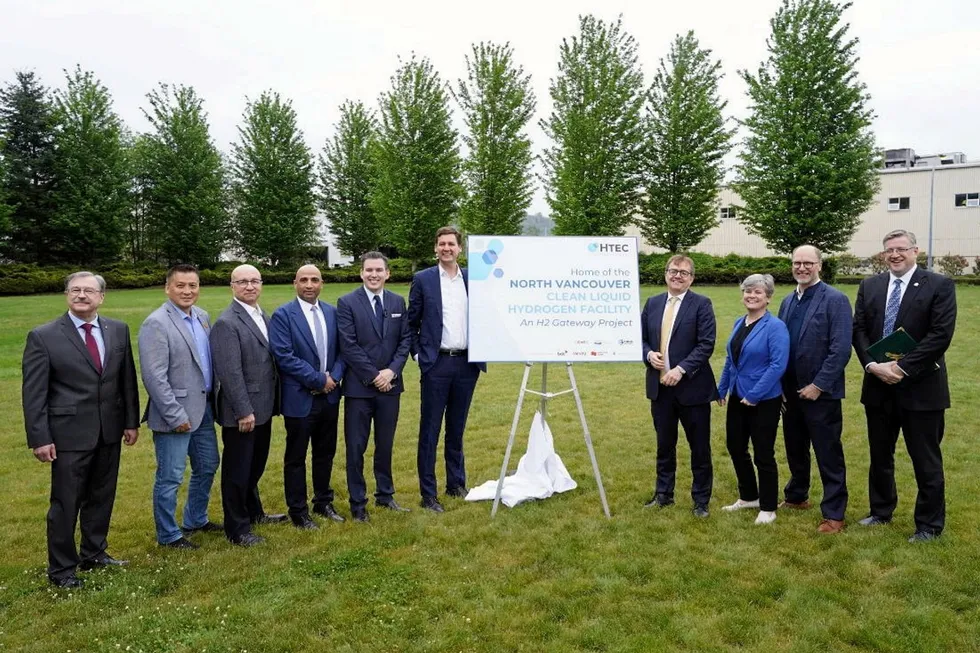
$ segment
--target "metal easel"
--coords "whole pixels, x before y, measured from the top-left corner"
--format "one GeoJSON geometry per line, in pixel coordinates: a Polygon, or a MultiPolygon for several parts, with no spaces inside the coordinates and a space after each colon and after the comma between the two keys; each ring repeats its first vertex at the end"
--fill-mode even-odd
{"type": "Polygon", "coordinates": [[[495,516],[500,502],[504,481],[506,475],[525,395],[529,393],[540,396],[540,412],[543,426],[546,422],[548,401],[555,397],[569,393],[573,393],[582,425],[586,446],[590,457],[604,512],[607,518],[611,517],[594,450],[581,399],[577,386],[571,362],[566,363],[566,368],[571,388],[558,392],[547,392],[547,383],[548,363],[541,363],[542,377],[540,392],[527,388],[529,376],[533,363],[529,362],[525,364],[523,378],[497,487],[491,514],[491,519],[495,516]]]}

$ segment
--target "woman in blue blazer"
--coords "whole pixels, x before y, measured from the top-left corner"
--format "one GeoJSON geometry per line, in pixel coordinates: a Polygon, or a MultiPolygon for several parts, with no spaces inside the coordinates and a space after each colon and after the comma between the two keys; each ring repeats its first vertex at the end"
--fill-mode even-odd
{"type": "Polygon", "coordinates": [[[719,406],[728,406],[726,423],[727,447],[733,463],[738,483],[739,497],[736,502],[722,509],[728,511],[757,507],[760,511],[755,524],[769,524],[775,520],[778,497],[778,474],[774,451],[782,399],[781,378],[787,366],[789,351],[789,335],[784,323],[768,312],[768,306],[775,291],[773,276],[754,274],[746,278],[741,285],[742,297],[747,313],[736,320],[727,345],[727,355],[719,386],[719,406]],[[754,452],[755,470],[749,451],[750,441],[754,452]]]}

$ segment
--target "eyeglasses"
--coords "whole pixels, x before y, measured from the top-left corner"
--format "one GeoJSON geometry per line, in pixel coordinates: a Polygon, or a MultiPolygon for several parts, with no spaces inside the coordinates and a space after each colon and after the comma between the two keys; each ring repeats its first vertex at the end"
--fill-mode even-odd
{"type": "Polygon", "coordinates": [[[797,268],[811,269],[818,264],[818,262],[804,261],[792,261],[792,267],[797,268]]]}
{"type": "Polygon", "coordinates": [[[72,287],[67,290],[67,294],[74,296],[82,295],[89,296],[95,296],[102,293],[99,289],[88,288],[72,287]]]}
{"type": "Polygon", "coordinates": [[[250,284],[259,288],[264,282],[260,279],[247,279],[245,280],[238,280],[230,282],[234,285],[241,287],[246,287],[250,284]]]}
{"type": "Polygon", "coordinates": [[[887,255],[897,254],[903,254],[913,249],[917,249],[916,245],[911,247],[900,247],[890,248],[883,250],[883,253],[887,255]]]}
{"type": "Polygon", "coordinates": [[[686,270],[670,268],[665,271],[668,276],[679,276],[683,278],[687,278],[693,276],[692,272],[686,270]]]}

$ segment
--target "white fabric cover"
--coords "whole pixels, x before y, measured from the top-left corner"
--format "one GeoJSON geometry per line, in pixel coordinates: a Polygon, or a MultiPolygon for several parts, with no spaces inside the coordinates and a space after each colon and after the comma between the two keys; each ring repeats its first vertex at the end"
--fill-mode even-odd
{"type": "MultiPolygon", "coordinates": [[[[575,489],[578,485],[570,476],[561,459],[555,451],[553,437],[548,424],[542,421],[540,413],[536,412],[532,423],[528,441],[527,453],[520,459],[516,473],[505,478],[501,495],[501,502],[509,508],[529,499],[545,499],[553,494],[575,489]]],[[[467,501],[493,500],[495,498],[498,478],[471,489],[466,496],[467,501]]]]}

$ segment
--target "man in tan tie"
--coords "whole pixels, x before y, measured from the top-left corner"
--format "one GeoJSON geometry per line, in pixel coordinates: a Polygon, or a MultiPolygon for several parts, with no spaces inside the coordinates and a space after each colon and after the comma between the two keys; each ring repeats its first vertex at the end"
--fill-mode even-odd
{"type": "Polygon", "coordinates": [[[649,298],[641,314],[644,361],[647,368],[646,386],[657,437],[657,476],[654,495],[645,507],[665,507],[673,504],[676,472],[676,451],[679,423],[683,426],[691,451],[693,515],[702,518],[707,517],[713,479],[710,445],[710,429],[711,403],[717,396],[717,387],[709,362],[715,345],[716,323],[710,299],[690,291],[694,278],[694,263],[688,256],[676,255],[669,259],[665,272],[667,292],[649,298]]]}

